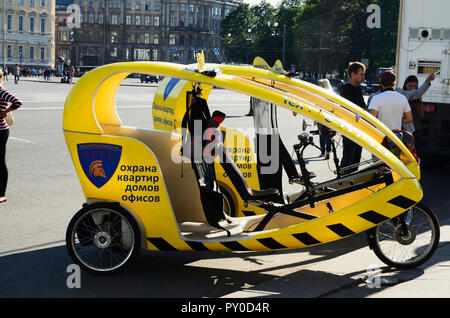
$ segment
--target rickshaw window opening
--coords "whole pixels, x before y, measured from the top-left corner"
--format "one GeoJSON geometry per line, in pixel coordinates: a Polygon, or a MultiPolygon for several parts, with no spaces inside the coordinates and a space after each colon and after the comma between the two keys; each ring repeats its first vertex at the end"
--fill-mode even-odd
{"type": "MultiPolygon", "coordinates": [[[[372,180],[366,181],[356,184],[352,184],[349,186],[341,189],[328,191],[324,194],[316,195],[311,195],[308,193],[304,193],[301,197],[304,199],[291,203],[280,206],[268,205],[262,205],[269,212],[258,225],[254,231],[259,231],[263,230],[273,217],[279,213],[311,220],[317,218],[317,217],[302,212],[294,211],[294,209],[313,204],[325,200],[345,194],[363,189],[365,189],[375,185],[384,184],[387,186],[393,183],[392,171],[386,170],[382,167],[372,168],[374,167],[369,168],[364,171],[357,172],[351,175],[355,177],[363,176],[367,174],[374,173],[374,177],[372,180]]],[[[313,186],[315,189],[330,190],[326,184],[333,181],[339,184],[339,178],[334,180],[313,186]]],[[[349,179],[349,175],[341,179],[341,181],[349,179]]]]}

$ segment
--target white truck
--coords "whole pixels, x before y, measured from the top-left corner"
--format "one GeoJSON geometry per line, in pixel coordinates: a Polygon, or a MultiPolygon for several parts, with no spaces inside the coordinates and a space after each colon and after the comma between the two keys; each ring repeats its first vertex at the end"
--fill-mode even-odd
{"type": "Polygon", "coordinates": [[[398,86],[402,86],[406,77],[410,75],[417,75],[420,85],[424,82],[428,75],[434,72],[436,76],[429,89],[422,97],[425,116],[422,122],[421,136],[416,142],[420,155],[441,155],[450,158],[450,0],[400,0],[400,4],[398,34],[396,64],[396,70],[398,77],[398,86]]]}

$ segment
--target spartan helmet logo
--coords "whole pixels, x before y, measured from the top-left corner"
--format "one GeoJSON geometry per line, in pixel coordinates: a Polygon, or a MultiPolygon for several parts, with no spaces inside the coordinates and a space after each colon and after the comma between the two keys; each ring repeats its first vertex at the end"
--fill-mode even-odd
{"type": "Polygon", "coordinates": [[[103,165],[101,160],[96,160],[91,163],[89,167],[89,176],[92,177],[92,176],[95,177],[99,176],[100,177],[107,178],[105,172],[103,168],[103,165]]]}

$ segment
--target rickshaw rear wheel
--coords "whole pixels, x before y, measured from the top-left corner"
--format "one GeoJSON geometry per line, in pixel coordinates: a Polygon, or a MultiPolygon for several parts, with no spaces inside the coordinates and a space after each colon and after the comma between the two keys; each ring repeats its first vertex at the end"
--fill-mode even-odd
{"type": "Polygon", "coordinates": [[[440,235],[440,229],[438,219],[432,211],[421,202],[399,216],[387,221],[368,231],[368,235],[369,245],[380,260],[387,265],[399,269],[408,269],[417,267],[428,261],[438,247],[440,235]]]}
{"type": "Polygon", "coordinates": [[[224,204],[224,213],[231,217],[236,217],[236,205],[232,195],[231,194],[224,186],[219,186],[220,192],[222,193],[224,204]]]}
{"type": "Polygon", "coordinates": [[[74,262],[79,265],[81,269],[94,274],[104,275],[117,273],[123,270],[133,261],[140,249],[140,234],[138,225],[130,213],[117,203],[100,202],[88,205],[84,207],[76,213],[69,223],[66,233],[66,245],[69,253],[74,262]]]}

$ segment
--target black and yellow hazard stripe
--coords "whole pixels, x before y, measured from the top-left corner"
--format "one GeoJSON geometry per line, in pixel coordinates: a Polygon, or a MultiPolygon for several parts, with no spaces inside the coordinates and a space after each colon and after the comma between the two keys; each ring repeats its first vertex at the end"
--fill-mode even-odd
{"type": "MultiPolygon", "coordinates": [[[[275,250],[284,249],[292,247],[282,242],[282,237],[276,238],[277,235],[263,238],[255,238],[255,240],[262,245],[262,249],[271,250],[275,250]]],[[[328,242],[328,241],[321,242],[313,234],[324,230],[324,228],[316,229],[310,233],[304,232],[291,234],[291,236],[300,242],[303,246],[310,246],[328,242]]],[[[390,219],[389,217],[379,212],[373,210],[369,210],[357,215],[361,218],[371,223],[375,226],[390,219]]],[[[356,233],[349,226],[342,223],[335,223],[326,225],[325,224],[325,229],[333,232],[342,238],[352,235],[356,233]]],[[[175,251],[179,250],[163,238],[161,237],[150,237],[146,239],[159,250],[162,251],[175,251]]],[[[404,196],[399,195],[386,202],[405,210],[418,203],[404,196]]],[[[222,246],[231,251],[251,251],[252,249],[245,246],[238,241],[224,241],[218,242],[218,246],[222,246]]],[[[217,250],[216,246],[208,246],[208,242],[188,241],[183,241],[194,251],[212,251],[217,250]]]]}

